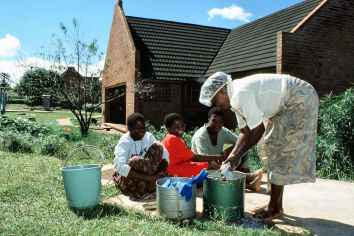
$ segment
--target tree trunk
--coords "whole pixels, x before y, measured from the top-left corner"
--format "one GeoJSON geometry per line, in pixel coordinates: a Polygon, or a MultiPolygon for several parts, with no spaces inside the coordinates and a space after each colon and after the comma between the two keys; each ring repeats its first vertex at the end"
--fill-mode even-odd
{"type": "Polygon", "coordinates": [[[81,125],[80,123],[81,133],[82,137],[87,137],[88,135],[88,133],[89,127],[85,125],[81,125]]]}

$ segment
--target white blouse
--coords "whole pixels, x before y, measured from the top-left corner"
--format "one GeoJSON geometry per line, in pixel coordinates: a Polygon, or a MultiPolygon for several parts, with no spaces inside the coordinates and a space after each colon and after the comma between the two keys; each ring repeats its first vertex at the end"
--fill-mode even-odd
{"type": "MultiPolygon", "coordinates": [[[[144,157],[149,148],[156,142],[158,142],[151,133],[147,132],[145,134],[141,140],[135,141],[130,137],[130,132],[127,132],[120,138],[118,143],[115,148],[114,154],[115,156],[114,163],[114,167],[118,172],[121,176],[127,177],[130,171],[131,167],[126,163],[131,157],[138,156],[144,157]]],[[[166,159],[169,164],[169,154],[165,147],[163,147],[163,152],[162,159],[166,159]]]]}
{"type": "Polygon", "coordinates": [[[274,116],[278,112],[280,103],[287,93],[287,81],[295,78],[288,75],[272,74],[257,74],[239,79],[233,80],[227,87],[230,100],[231,109],[236,113],[238,124],[240,129],[245,127],[247,125],[251,131],[252,130],[263,122],[274,116]]]}

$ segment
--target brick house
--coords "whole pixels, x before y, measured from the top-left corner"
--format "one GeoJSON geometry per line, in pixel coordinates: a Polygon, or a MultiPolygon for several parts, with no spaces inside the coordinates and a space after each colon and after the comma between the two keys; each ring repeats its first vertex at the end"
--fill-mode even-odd
{"type": "Polygon", "coordinates": [[[180,113],[189,127],[201,124],[200,117],[206,122],[208,109],[199,103],[199,92],[202,80],[198,79],[204,75],[230,31],[229,29],[210,27],[181,23],[125,16],[122,6],[122,2],[118,1],[115,8],[106,57],[109,62],[109,66],[103,76],[103,101],[118,89],[130,91],[137,79],[138,75],[140,80],[154,85],[155,89],[151,97],[138,100],[137,95],[127,92],[125,97],[103,104],[103,122],[125,124],[128,115],[136,111],[141,113],[156,126],[160,126],[166,114],[173,112],[180,113]]]}
{"type": "MultiPolygon", "coordinates": [[[[77,71],[76,71],[75,67],[68,67],[61,75],[61,76],[64,80],[67,88],[73,88],[76,92],[79,85],[80,84],[86,82],[92,85],[97,83],[98,88],[99,88],[99,84],[100,82],[99,77],[93,76],[83,76],[77,71]]],[[[93,93],[92,94],[88,93],[87,94],[86,96],[81,98],[81,103],[91,103],[95,104],[99,103],[100,99],[99,94],[93,93]]],[[[74,93],[73,96],[78,95],[77,93],[74,93]]]]}
{"type": "MultiPolygon", "coordinates": [[[[107,95],[117,89],[127,89],[133,86],[139,74],[139,79],[157,85],[152,99],[138,100],[134,94],[130,93],[118,101],[104,103],[103,110],[103,122],[124,124],[128,115],[134,112],[140,112],[157,127],[162,123],[163,117],[170,112],[180,112],[189,126],[199,125],[206,121],[206,113],[208,109],[198,104],[199,90],[202,80],[197,78],[206,77],[217,71],[221,71],[231,74],[234,79],[257,73],[277,73],[290,74],[301,78],[311,83],[316,89],[320,95],[331,91],[340,92],[349,87],[354,80],[354,17],[354,2],[350,0],[308,0],[270,15],[231,30],[227,29],[173,22],[125,16],[122,6],[122,0],[115,3],[115,8],[106,58],[111,63],[103,77],[102,89],[104,102],[107,95]]],[[[227,125],[231,128],[235,126],[235,121],[227,125]]]]}
{"type": "Polygon", "coordinates": [[[221,71],[231,74],[234,79],[246,76],[251,74],[264,72],[288,74],[301,78],[312,84],[320,95],[333,91],[337,93],[342,91],[349,87],[354,80],[354,0],[308,0],[283,10],[236,28],[231,31],[228,37],[205,75],[209,75],[216,71],[221,71]]]}

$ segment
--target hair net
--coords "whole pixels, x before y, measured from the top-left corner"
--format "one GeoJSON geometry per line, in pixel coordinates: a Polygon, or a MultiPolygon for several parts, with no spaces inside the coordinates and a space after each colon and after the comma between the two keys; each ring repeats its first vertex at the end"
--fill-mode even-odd
{"type": "Polygon", "coordinates": [[[222,72],[216,72],[207,79],[204,83],[201,88],[199,102],[204,105],[208,106],[212,105],[211,101],[218,91],[226,84],[232,81],[231,76],[222,72]]]}

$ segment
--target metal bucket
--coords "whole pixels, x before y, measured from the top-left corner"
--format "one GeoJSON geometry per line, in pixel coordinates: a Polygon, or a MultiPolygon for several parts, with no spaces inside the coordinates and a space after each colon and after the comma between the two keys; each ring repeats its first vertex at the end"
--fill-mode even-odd
{"type": "Polygon", "coordinates": [[[206,179],[203,184],[203,213],[208,216],[213,218],[232,219],[238,219],[244,216],[244,204],[245,174],[236,171],[232,172],[233,174],[230,179],[226,180],[222,178],[220,170],[210,170],[206,179]]]}
{"type": "Polygon", "coordinates": [[[193,184],[193,190],[191,199],[187,202],[184,197],[179,197],[179,193],[178,188],[174,187],[166,187],[162,186],[168,178],[172,183],[179,181],[187,182],[191,179],[180,177],[167,177],[167,178],[163,178],[156,181],[157,210],[158,214],[164,217],[169,219],[178,220],[190,218],[195,216],[196,212],[196,186],[197,185],[193,184]]]}
{"type": "Polygon", "coordinates": [[[64,167],[60,169],[62,173],[65,191],[67,201],[70,207],[78,209],[84,209],[96,206],[100,202],[101,184],[101,169],[104,161],[104,157],[102,152],[98,148],[94,146],[87,145],[78,148],[71,153],[64,163],[64,167]],[[83,165],[73,166],[66,167],[67,163],[73,154],[84,149],[93,149],[97,150],[100,154],[102,158],[102,164],[83,165]]]}

